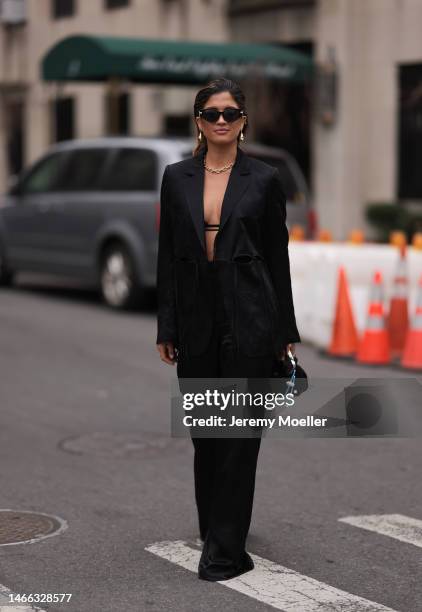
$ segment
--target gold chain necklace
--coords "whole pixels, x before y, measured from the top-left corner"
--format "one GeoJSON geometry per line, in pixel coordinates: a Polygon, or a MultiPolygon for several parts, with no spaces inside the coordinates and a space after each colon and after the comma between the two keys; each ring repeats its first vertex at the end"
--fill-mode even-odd
{"type": "Polygon", "coordinates": [[[214,173],[221,173],[226,171],[232,168],[234,164],[234,162],[231,162],[227,165],[222,168],[218,169],[214,169],[206,165],[206,161],[204,156],[204,166],[207,171],[214,173]]]}

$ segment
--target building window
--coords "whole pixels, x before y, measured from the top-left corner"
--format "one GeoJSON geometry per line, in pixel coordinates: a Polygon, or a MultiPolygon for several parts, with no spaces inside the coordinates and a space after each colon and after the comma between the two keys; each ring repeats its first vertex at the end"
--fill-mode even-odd
{"type": "Polygon", "coordinates": [[[130,103],[131,101],[129,92],[123,92],[115,96],[106,93],[105,100],[106,107],[105,111],[106,123],[105,130],[107,134],[121,134],[126,135],[130,133],[130,103]]]}
{"type": "Polygon", "coordinates": [[[52,142],[58,142],[64,140],[70,140],[74,138],[75,134],[75,101],[73,97],[63,97],[52,101],[52,142]]]}
{"type": "Polygon", "coordinates": [[[411,65],[404,65],[399,67],[399,86],[400,90],[399,113],[399,146],[398,163],[399,167],[398,178],[398,198],[403,199],[422,199],[422,174],[420,170],[420,161],[422,146],[422,64],[415,64],[411,65]]]}
{"type": "Polygon", "coordinates": [[[168,136],[181,136],[185,137],[191,135],[191,115],[166,115],[164,118],[164,134],[168,136]]]}
{"type": "Polygon", "coordinates": [[[106,10],[125,7],[128,7],[130,3],[130,0],[104,0],[105,8],[106,10]]]}
{"type": "Polygon", "coordinates": [[[305,8],[315,7],[316,1],[314,0],[229,0],[228,5],[228,12],[229,16],[235,16],[241,14],[259,12],[270,10],[286,9],[305,8]]]}
{"type": "Polygon", "coordinates": [[[75,14],[75,0],[51,0],[51,10],[52,18],[55,19],[72,16],[75,14]]]}
{"type": "Polygon", "coordinates": [[[5,128],[7,168],[10,175],[18,175],[24,166],[24,149],[25,139],[24,130],[25,126],[24,117],[24,102],[21,100],[14,100],[10,101],[5,100],[5,111],[6,117],[5,128]]]}

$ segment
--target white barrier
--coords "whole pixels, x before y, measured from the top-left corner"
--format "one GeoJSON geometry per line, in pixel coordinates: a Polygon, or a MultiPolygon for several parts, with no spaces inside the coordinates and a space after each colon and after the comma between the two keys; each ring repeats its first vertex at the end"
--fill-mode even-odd
{"type": "MultiPolygon", "coordinates": [[[[361,334],[365,326],[370,287],[375,271],[380,271],[383,275],[386,309],[389,302],[393,287],[393,281],[399,257],[399,248],[388,245],[369,244],[363,245],[355,245],[338,243],[300,242],[290,241],[289,246],[293,294],[297,324],[302,340],[309,341],[322,348],[326,348],[330,341],[336,301],[338,269],[342,264],[346,272],[355,319],[358,330],[361,334]]],[[[422,271],[422,251],[408,246],[407,253],[409,285],[410,316],[414,312],[417,284],[422,271]]]]}

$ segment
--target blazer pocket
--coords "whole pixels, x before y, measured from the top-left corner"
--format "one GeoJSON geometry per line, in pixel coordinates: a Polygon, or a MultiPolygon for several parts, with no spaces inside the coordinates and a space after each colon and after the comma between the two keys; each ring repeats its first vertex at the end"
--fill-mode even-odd
{"type": "Polygon", "coordinates": [[[273,352],[271,335],[272,323],[269,315],[259,262],[257,258],[245,255],[234,258],[235,265],[236,285],[235,295],[236,299],[236,336],[240,352],[250,356],[260,356],[269,355],[273,352]]]}
{"type": "Polygon", "coordinates": [[[196,286],[197,272],[197,264],[195,260],[190,260],[185,258],[175,259],[174,265],[177,311],[179,326],[179,332],[182,339],[185,334],[187,325],[195,307],[196,286]]]}

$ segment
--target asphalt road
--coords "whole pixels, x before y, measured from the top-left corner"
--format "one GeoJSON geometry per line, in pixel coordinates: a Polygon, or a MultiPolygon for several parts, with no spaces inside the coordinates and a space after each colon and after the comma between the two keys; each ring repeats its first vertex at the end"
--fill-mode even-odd
{"type": "MultiPolygon", "coordinates": [[[[40,512],[60,517],[68,526],[61,534],[32,543],[0,547],[0,584],[16,593],[73,593],[69,603],[43,605],[43,610],[75,612],[125,612],[156,611],[187,612],[275,610],[273,606],[224,585],[202,581],[192,572],[144,549],[156,542],[181,540],[192,542],[198,537],[193,492],[193,450],[190,440],[173,439],[169,434],[169,391],[176,369],[161,362],[155,347],[155,310],[122,314],[112,312],[97,302],[95,294],[22,277],[15,288],[0,291],[0,508],[40,512]]],[[[262,443],[257,474],[254,510],[247,551],[340,590],[402,612],[422,611],[422,530],[414,526],[410,542],[341,522],[340,518],[355,515],[403,515],[422,522],[421,438],[394,438],[266,439],[262,443]]],[[[310,346],[297,345],[297,354],[311,376],[377,376],[389,379],[405,375],[394,368],[366,368],[325,358],[310,346]]],[[[361,610],[361,606],[337,607],[321,604],[318,610],[361,610]]]]}

